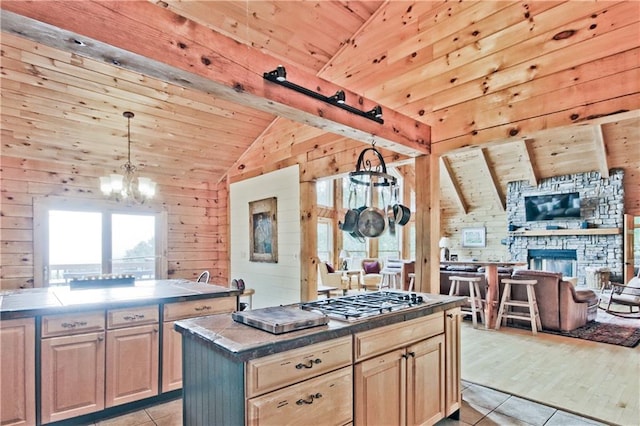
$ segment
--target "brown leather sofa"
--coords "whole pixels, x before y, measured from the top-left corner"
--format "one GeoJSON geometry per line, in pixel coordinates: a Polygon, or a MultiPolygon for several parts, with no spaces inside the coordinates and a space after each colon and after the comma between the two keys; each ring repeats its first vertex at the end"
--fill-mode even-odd
{"type": "MultiPolygon", "coordinates": [[[[537,280],[535,291],[541,322],[543,329],[570,331],[584,325],[589,321],[595,320],[597,314],[598,296],[590,289],[576,289],[572,283],[562,280],[562,273],[528,270],[515,270],[512,279],[532,279],[537,280]]],[[[512,289],[512,299],[526,299],[526,291],[524,286],[515,286],[519,288],[512,289]]],[[[504,287],[500,284],[500,298],[504,287]]]]}
{"type": "MultiPolygon", "coordinates": [[[[504,285],[500,283],[504,278],[525,279],[533,279],[537,280],[535,291],[541,322],[543,329],[569,331],[584,325],[589,321],[595,320],[597,313],[598,297],[592,290],[584,289],[578,289],[571,283],[563,280],[561,273],[527,270],[516,270],[511,273],[509,269],[499,269],[499,296],[498,303],[502,299],[504,285]]],[[[484,273],[480,269],[473,273],[473,268],[440,269],[440,294],[449,294],[450,283],[449,276],[466,276],[481,277],[480,288],[483,299],[486,299],[486,279],[484,273]]],[[[526,291],[524,286],[512,287],[512,298],[526,300],[526,291]]],[[[467,287],[463,285],[459,295],[464,296],[469,296],[467,287]]],[[[523,326],[529,324],[522,321],[523,326]]]]}

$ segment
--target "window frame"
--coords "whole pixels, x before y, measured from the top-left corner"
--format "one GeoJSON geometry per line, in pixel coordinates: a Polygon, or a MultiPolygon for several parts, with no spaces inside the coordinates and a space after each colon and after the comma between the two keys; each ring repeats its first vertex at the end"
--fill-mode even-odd
{"type": "MultiPolygon", "coordinates": [[[[166,279],[168,275],[167,255],[168,225],[168,216],[165,209],[151,204],[143,205],[128,205],[106,200],[88,200],[59,197],[36,197],[33,203],[33,243],[34,287],[49,287],[48,271],[44,271],[49,265],[49,210],[97,212],[107,216],[114,214],[137,215],[155,215],[155,242],[156,246],[155,279],[166,279]]],[[[103,252],[102,261],[111,260],[111,247],[106,247],[107,240],[103,238],[103,252]]],[[[110,225],[103,224],[102,233],[111,232],[110,225]]]]}

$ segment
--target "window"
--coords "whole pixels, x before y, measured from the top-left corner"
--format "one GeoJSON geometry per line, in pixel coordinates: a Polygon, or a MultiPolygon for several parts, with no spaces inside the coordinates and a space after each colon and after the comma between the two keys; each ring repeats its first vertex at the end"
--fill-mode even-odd
{"type": "Polygon", "coordinates": [[[327,262],[331,263],[333,256],[333,250],[332,225],[330,220],[324,219],[319,219],[317,226],[317,254],[321,262],[327,262]]]}
{"type": "Polygon", "coordinates": [[[380,237],[378,241],[378,251],[380,259],[401,259],[401,253],[400,244],[402,228],[398,226],[395,229],[395,234],[391,235],[388,228],[380,237]]]}
{"type": "Polygon", "coordinates": [[[34,236],[36,259],[34,259],[36,284],[48,285],[67,284],[72,278],[104,274],[133,275],[138,279],[158,279],[166,277],[166,272],[162,269],[161,254],[165,252],[166,216],[163,212],[155,212],[148,208],[135,209],[112,205],[106,202],[97,202],[97,205],[90,205],[86,202],[61,200],[36,201],[34,217],[37,231],[34,236]]]}
{"type": "Polygon", "coordinates": [[[328,207],[334,207],[333,190],[333,180],[322,180],[316,182],[317,204],[328,207]]]}

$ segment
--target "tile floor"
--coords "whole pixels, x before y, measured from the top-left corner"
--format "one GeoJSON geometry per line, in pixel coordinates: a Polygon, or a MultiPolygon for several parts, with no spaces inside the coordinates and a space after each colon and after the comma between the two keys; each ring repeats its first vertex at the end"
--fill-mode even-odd
{"type": "MultiPolygon", "coordinates": [[[[463,381],[463,405],[461,411],[460,420],[444,419],[436,424],[439,426],[458,426],[477,425],[482,426],[499,425],[567,426],[600,425],[604,424],[563,411],[488,388],[463,381]]],[[[96,426],[182,426],[182,399],[175,400],[95,423],[96,426]]]]}

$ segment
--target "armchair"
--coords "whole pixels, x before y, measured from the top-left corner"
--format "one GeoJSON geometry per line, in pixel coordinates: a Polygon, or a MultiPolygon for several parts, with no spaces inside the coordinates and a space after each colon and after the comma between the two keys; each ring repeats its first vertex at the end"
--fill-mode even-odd
{"type": "Polygon", "coordinates": [[[378,259],[368,258],[363,258],[361,264],[362,268],[361,275],[361,283],[365,290],[378,290],[381,282],[382,277],[381,272],[382,267],[381,263],[378,259]]]}
{"type": "Polygon", "coordinates": [[[349,283],[348,281],[344,279],[344,274],[341,272],[337,272],[326,262],[321,262],[319,265],[320,276],[321,282],[323,286],[332,287],[337,287],[343,290],[343,293],[346,293],[349,283]]]}

